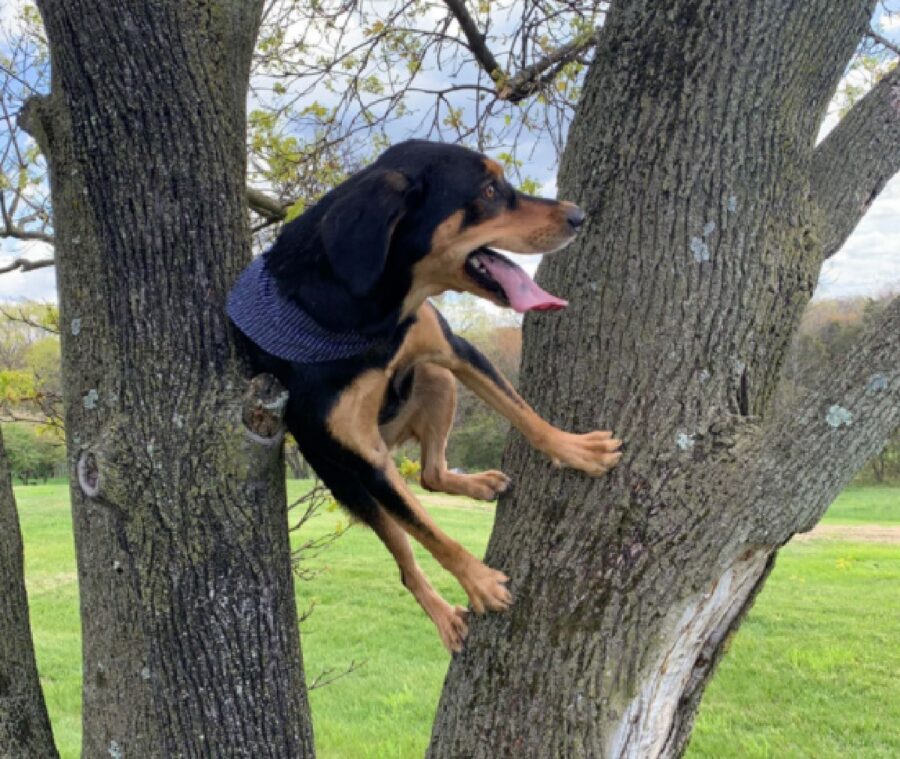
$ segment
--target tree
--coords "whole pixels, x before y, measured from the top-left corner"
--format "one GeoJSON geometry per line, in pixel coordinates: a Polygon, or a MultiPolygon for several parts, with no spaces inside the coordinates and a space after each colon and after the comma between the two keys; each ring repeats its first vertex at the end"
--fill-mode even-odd
{"type": "Polygon", "coordinates": [[[15,501],[2,438],[0,435],[0,744],[9,759],[53,758],[58,756],[53,739],[51,727],[38,677],[30,628],[23,565],[23,549],[15,501]]]}
{"type": "Polygon", "coordinates": [[[573,251],[543,261],[538,280],[573,303],[564,313],[525,319],[521,388],[538,410],[562,428],[590,429],[599,421],[626,441],[626,455],[614,473],[599,482],[552,468],[514,434],[503,460],[516,488],[502,499],[485,561],[509,574],[516,602],[509,613],[474,619],[466,649],[451,665],[433,731],[429,757],[577,756],[670,757],[683,752],[704,686],[787,539],[815,524],[833,498],[900,423],[900,299],[790,408],[773,415],[771,405],[786,347],[813,290],[822,260],[835,252],[888,179],[900,168],[900,69],[888,73],[817,148],[815,136],[831,95],[869,22],[875,3],[766,0],[756,3],[639,0],[614,4],[603,29],[569,136],[560,172],[560,193],[588,210],[588,225],[573,251]]]}
{"type": "Polygon", "coordinates": [[[249,257],[249,230],[245,209],[245,104],[251,54],[263,4],[225,0],[194,3],[39,2],[52,62],[51,94],[31,99],[18,119],[36,139],[49,164],[59,296],[66,424],[84,639],[84,756],[304,756],[312,753],[291,572],[278,420],[261,403],[277,409],[278,389],[257,380],[248,385],[222,308],[228,287],[249,257]]]}
{"type": "MultiPolygon", "coordinates": [[[[782,409],[773,405],[785,352],[824,260],[835,252],[900,163],[899,70],[889,70],[819,147],[814,141],[827,104],[868,25],[876,3],[700,0],[595,2],[451,3],[426,18],[429,33],[418,36],[414,20],[433,5],[411,0],[372,18],[373,3],[311,4],[325,30],[346,28],[337,57],[278,31],[278,8],[290,14],[298,3],[269,3],[258,64],[286,99],[301,78],[338,92],[339,103],[297,104],[295,128],[306,118],[312,137],[291,142],[264,118],[254,125],[260,179],[290,188],[285,166],[322,153],[412,107],[418,73],[466,56],[476,62],[474,81],[432,90],[426,129],[489,147],[526,133],[561,137],[575,108],[560,174],[560,193],[586,208],[590,219],[576,247],[543,263],[538,279],[573,302],[565,313],[526,319],[520,388],[546,418],[565,428],[611,427],[627,441],[627,456],[612,476],[596,481],[553,469],[513,434],[504,457],[516,488],[501,500],[487,559],[510,575],[517,602],[509,614],[474,618],[467,649],[452,663],[432,735],[431,757],[579,756],[672,757],[683,751],[703,688],[786,539],[813,525],[833,497],[900,422],[900,304],[895,300],[849,350],[782,409]],[[413,78],[387,79],[390,61],[402,63],[413,78]],[[532,117],[554,97],[551,123],[532,117]],[[476,94],[468,112],[456,99],[466,89],[476,94]],[[339,116],[347,103],[357,110],[352,121],[339,116]]],[[[247,234],[241,211],[240,103],[249,65],[250,26],[236,4],[210,3],[215,12],[202,18],[194,5],[130,9],[48,1],[42,5],[55,67],[54,94],[30,108],[29,121],[51,159],[71,454],[83,477],[73,490],[85,602],[87,643],[86,754],[99,754],[126,733],[140,756],[156,744],[201,753],[193,727],[209,725],[208,740],[225,740],[210,716],[226,693],[239,707],[217,723],[232,727],[265,725],[260,702],[239,693],[231,669],[240,647],[271,651],[289,665],[276,693],[302,702],[293,618],[277,562],[285,552],[271,450],[236,445],[239,377],[220,315],[222,293],[245,257],[247,234]],[[217,628],[204,594],[216,583],[210,533],[255,569],[217,597],[273,606],[271,640],[249,642],[239,614],[217,628]],[[191,689],[162,656],[185,645],[199,660],[191,689]],[[257,471],[253,519],[233,524],[257,471]],[[186,721],[175,723],[170,711],[177,693],[188,692],[186,721]],[[175,576],[189,591],[197,606],[172,603],[175,576]],[[230,641],[215,660],[202,659],[202,649],[214,638],[230,641]],[[201,450],[239,451],[219,456],[199,475],[201,450]],[[149,681],[136,677],[134,661],[147,654],[149,681]],[[235,486],[219,501],[212,496],[236,470],[235,486]],[[174,483],[204,483],[186,499],[174,483]],[[278,592],[263,595],[260,566],[278,592]],[[179,88],[187,69],[199,86],[179,88]],[[190,433],[170,434],[176,419],[190,433]]],[[[268,221],[283,218],[287,201],[249,193],[249,202],[268,221]]],[[[5,225],[9,234],[40,234],[24,222],[5,225]]],[[[290,703],[284,711],[302,720],[305,704],[290,703]]]]}

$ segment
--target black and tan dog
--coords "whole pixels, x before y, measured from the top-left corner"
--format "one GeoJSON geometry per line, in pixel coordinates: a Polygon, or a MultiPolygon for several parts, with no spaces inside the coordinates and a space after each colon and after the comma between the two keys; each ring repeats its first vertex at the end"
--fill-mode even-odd
{"type": "Polygon", "coordinates": [[[421,444],[423,487],[490,501],[507,488],[510,480],[499,470],[466,475],[448,471],[444,451],[455,408],[455,378],[461,381],[515,426],[556,464],[600,476],[619,461],[619,442],[607,431],[573,434],[556,429],[537,415],[477,349],[454,333],[427,298],[448,290],[470,292],[516,311],[559,309],[567,304],[539,288],[521,268],[491,248],[529,254],[551,253],[572,241],[585,216],[574,204],[525,196],[508,184],[498,163],[459,146],[411,140],[388,149],[377,161],[333,190],[300,217],[286,225],[272,248],[246,270],[229,296],[229,315],[251,342],[249,349],[255,370],[274,374],[291,393],[285,420],[308,462],[342,505],[376,532],[398,563],[402,581],[435,624],[445,647],[458,651],[466,634],[466,610],[449,605],[432,587],[414,559],[407,533],[420,542],[462,585],[475,612],[504,610],[511,602],[504,574],[485,565],[439,529],[397,472],[390,454],[391,447],[413,438],[421,444]]]}

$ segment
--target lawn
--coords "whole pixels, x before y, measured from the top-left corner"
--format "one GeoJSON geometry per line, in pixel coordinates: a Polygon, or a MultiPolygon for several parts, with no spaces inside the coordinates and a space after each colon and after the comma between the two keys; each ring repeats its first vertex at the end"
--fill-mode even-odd
{"type": "MultiPolygon", "coordinates": [[[[900,673],[900,544],[854,543],[830,539],[792,543],[783,550],[776,568],[707,692],[688,754],[689,758],[828,757],[900,757],[900,700],[896,684],[900,673]]],[[[324,759],[421,758],[448,660],[432,628],[401,585],[391,559],[372,535],[354,526],[318,560],[324,572],[298,589],[298,604],[302,609],[315,601],[317,609],[302,627],[305,663],[309,679],[330,668],[339,673],[353,660],[364,664],[348,676],[310,693],[320,756],[324,759]]],[[[75,569],[65,484],[52,484],[16,488],[26,545],[26,568],[39,666],[62,757],[73,759],[79,755],[80,652],[75,569]]],[[[856,487],[842,494],[825,519],[833,524],[900,523],[900,489],[856,487]]],[[[430,510],[447,531],[477,553],[484,550],[493,515],[492,508],[463,501],[459,506],[433,505],[430,510]]],[[[440,590],[459,603],[464,597],[451,578],[420,552],[419,559],[440,590]]],[[[310,532],[330,530],[342,515],[326,512],[309,526],[310,532]]],[[[290,483],[295,494],[303,484],[290,483]]]]}

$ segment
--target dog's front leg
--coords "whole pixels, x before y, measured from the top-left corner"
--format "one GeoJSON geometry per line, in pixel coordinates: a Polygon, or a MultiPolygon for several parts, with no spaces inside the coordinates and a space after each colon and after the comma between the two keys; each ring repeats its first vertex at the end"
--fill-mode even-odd
{"type": "Polygon", "coordinates": [[[457,376],[457,378],[496,411],[508,419],[534,447],[547,455],[556,466],[575,468],[594,476],[603,475],[617,464],[621,457],[619,450],[621,443],[608,431],[595,431],[583,434],[570,433],[559,429],[544,420],[528,405],[484,355],[463,338],[453,335],[450,343],[453,353],[446,366],[457,376]]]}

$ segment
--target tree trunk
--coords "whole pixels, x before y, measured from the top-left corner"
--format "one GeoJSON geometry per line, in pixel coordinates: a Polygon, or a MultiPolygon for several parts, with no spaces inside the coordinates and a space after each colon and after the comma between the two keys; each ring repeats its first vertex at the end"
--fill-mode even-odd
{"type": "MultiPolygon", "coordinates": [[[[570,134],[559,177],[560,194],[588,211],[588,223],[574,248],[545,259],[538,274],[541,285],[572,301],[564,313],[526,317],[521,392],[553,423],[576,432],[608,427],[627,442],[621,465],[603,480],[553,468],[514,433],[503,461],[515,487],[500,502],[486,561],[509,574],[516,602],[509,613],[474,619],[465,651],[450,666],[428,753],[432,759],[527,757],[674,757],[683,753],[700,696],[724,647],[768,575],[778,548],[798,530],[811,528],[843,485],[900,423],[900,307],[889,308],[881,333],[875,332],[812,394],[775,419],[771,403],[786,347],[814,288],[823,253],[823,200],[811,193],[814,140],[830,96],[868,23],[875,2],[762,0],[751,4],[708,0],[613,2],[570,134]]],[[[877,126],[898,139],[896,123],[882,119],[877,126]]],[[[828,228],[829,245],[850,229],[828,228]]]]}
{"type": "Polygon", "coordinates": [[[143,2],[44,0],[38,4],[48,33],[53,71],[52,95],[29,103],[23,120],[50,160],[56,246],[67,436],[80,589],[84,656],[83,747],[84,757],[303,757],[313,753],[292,582],[278,420],[259,420],[256,396],[278,392],[263,382],[246,383],[223,307],[229,285],[249,259],[249,232],[245,206],[245,105],[250,63],[262,2],[143,2]]]}
{"type": "Polygon", "coordinates": [[[23,547],[6,453],[0,435],[0,754],[6,759],[34,759],[38,757],[51,759],[58,756],[41,688],[35,661],[24,578],[23,547]]]}

